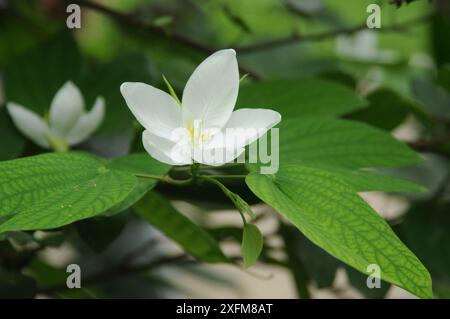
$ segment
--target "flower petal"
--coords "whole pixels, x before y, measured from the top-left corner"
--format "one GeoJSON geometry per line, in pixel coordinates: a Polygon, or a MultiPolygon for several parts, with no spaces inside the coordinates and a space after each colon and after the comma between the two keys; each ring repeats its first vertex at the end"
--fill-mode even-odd
{"type": "Polygon", "coordinates": [[[204,128],[222,128],[229,119],[236,103],[239,87],[239,73],[235,50],[230,49],[218,51],[207,58],[198,66],[189,79],[184,90],[182,100],[183,123],[186,127],[193,124],[195,120],[203,120],[202,124],[204,128]]]}
{"type": "Polygon", "coordinates": [[[192,160],[190,154],[190,145],[179,141],[175,142],[172,140],[156,135],[146,129],[143,133],[143,145],[146,151],[155,159],[161,162],[171,165],[185,165],[192,164],[192,160]]]}
{"type": "Polygon", "coordinates": [[[207,165],[214,166],[220,166],[225,164],[234,160],[242,154],[246,150],[242,146],[241,148],[211,147],[206,147],[200,149],[198,148],[193,150],[193,157],[196,162],[207,165]]]}
{"type": "Polygon", "coordinates": [[[180,107],[169,94],[152,86],[143,83],[135,82],[126,82],[121,85],[120,90],[128,106],[133,114],[142,126],[147,130],[158,136],[169,138],[174,129],[182,126],[181,119],[181,112],[180,107]]]}
{"type": "Polygon", "coordinates": [[[96,100],[93,107],[90,112],[82,114],[77,122],[68,133],[66,138],[66,142],[70,145],[74,145],[80,143],[94,133],[97,128],[99,127],[103,120],[105,112],[105,102],[103,97],[99,96],[96,100]]]}
{"type": "Polygon", "coordinates": [[[271,128],[281,121],[281,116],[278,112],[268,109],[253,109],[245,108],[234,111],[222,131],[222,134],[215,135],[209,144],[209,147],[216,148],[224,147],[234,149],[239,149],[253,142],[262,136],[271,128]]]}
{"type": "Polygon", "coordinates": [[[46,137],[47,134],[49,134],[49,128],[48,126],[41,117],[24,107],[18,104],[11,102],[7,103],[7,109],[15,125],[21,133],[38,145],[44,148],[49,148],[50,146],[46,137]]]}
{"type": "Polygon", "coordinates": [[[49,120],[50,128],[62,136],[66,136],[66,135],[76,123],[84,111],[84,105],[83,98],[79,89],[72,81],[68,81],[59,89],[52,101],[49,114],[49,120]]]}

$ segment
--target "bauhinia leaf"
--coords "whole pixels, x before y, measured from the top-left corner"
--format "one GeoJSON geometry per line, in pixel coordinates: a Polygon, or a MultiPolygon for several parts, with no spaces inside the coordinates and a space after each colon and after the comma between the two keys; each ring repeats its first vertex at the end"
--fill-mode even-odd
{"type": "Polygon", "coordinates": [[[345,120],[310,118],[306,119],[284,119],[280,124],[280,163],[310,163],[316,165],[324,165],[341,167],[353,169],[358,168],[371,168],[394,167],[419,163],[422,159],[405,145],[394,138],[388,133],[362,123],[345,120]]]}
{"type": "Polygon", "coordinates": [[[214,263],[229,262],[229,260],[223,253],[218,243],[211,235],[177,210],[162,196],[154,192],[150,192],[137,203],[134,207],[135,211],[144,219],[163,232],[167,236],[176,242],[194,257],[209,263],[214,263]]]}
{"type": "Polygon", "coordinates": [[[362,170],[354,170],[345,168],[337,167],[314,165],[302,165],[331,172],[334,175],[351,186],[358,192],[380,191],[389,192],[423,192],[427,190],[425,187],[419,185],[412,181],[393,176],[385,175],[370,171],[362,170]]]}
{"type": "Polygon", "coordinates": [[[264,201],[286,217],[309,239],[332,255],[348,264],[361,272],[365,273],[369,264],[378,264],[381,268],[381,278],[405,289],[420,297],[428,298],[432,297],[431,282],[430,276],[427,270],[416,257],[397,237],[385,221],[365,202],[357,195],[355,189],[329,172],[314,168],[290,165],[286,165],[280,168],[276,175],[260,175],[256,173],[249,174],[246,179],[247,184],[254,193],[264,201]]]}
{"type": "Polygon", "coordinates": [[[243,230],[242,245],[242,251],[244,263],[244,267],[249,267],[253,265],[257,260],[262,251],[263,247],[263,237],[260,231],[256,225],[252,224],[246,223],[243,230]]]}
{"type": "Polygon", "coordinates": [[[329,81],[316,79],[299,79],[294,80],[281,80],[265,81],[241,86],[237,105],[240,107],[269,107],[276,110],[281,113],[284,119],[291,117],[320,116],[336,116],[348,113],[365,107],[366,101],[357,95],[349,88],[341,84],[329,81]]]}
{"type": "Polygon", "coordinates": [[[0,162],[0,232],[12,230],[30,230],[55,228],[102,213],[124,200],[133,189],[137,182],[136,177],[124,171],[107,167],[105,161],[95,156],[79,152],[70,152],[66,153],[51,153],[4,162],[0,162]]]}

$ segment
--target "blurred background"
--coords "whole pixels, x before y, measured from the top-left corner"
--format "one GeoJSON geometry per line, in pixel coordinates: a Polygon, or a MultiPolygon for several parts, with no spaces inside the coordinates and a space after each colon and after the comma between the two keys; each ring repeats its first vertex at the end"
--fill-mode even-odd
{"type": "MultiPolygon", "coordinates": [[[[52,0],[0,0],[0,161],[41,152],[16,131],[3,105],[6,100],[13,97],[39,111],[45,109],[62,79],[75,81],[85,94],[86,104],[90,105],[99,93],[105,97],[109,115],[96,135],[80,147],[109,158],[142,150],[137,126],[120,96],[119,85],[125,81],[141,81],[165,89],[162,73],[180,93],[192,71],[206,56],[220,48],[236,49],[244,82],[276,79],[317,77],[345,85],[370,101],[368,107],[345,117],[364,122],[390,132],[423,155],[425,162],[415,168],[392,170],[388,172],[417,181],[429,189],[428,193],[387,195],[383,193],[361,194],[392,226],[401,239],[422,261],[432,274],[435,298],[450,298],[450,45],[450,1],[330,0],[110,0],[74,1],[52,0]],[[81,10],[81,28],[69,29],[66,24],[68,3],[79,3],[81,10]],[[366,28],[367,7],[374,3],[381,7],[381,29],[366,28]]],[[[132,210],[109,218],[101,217],[79,222],[54,231],[36,232],[31,240],[29,233],[18,233],[0,242],[0,296],[76,298],[128,297],[280,298],[413,298],[409,293],[383,282],[382,289],[367,290],[365,276],[349,268],[309,242],[297,231],[280,223],[276,213],[248,194],[247,199],[254,204],[260,226],[267,240],[261,263],[247,271],[228,265],[211,266],[170,257],[183,251],[152,226],[134,217],[132,210]],[[70,263],[80,264],[88,279],[81,290],[65,290],[65,266],[70,263]],[[117,271],[108,271],[110,265],[132,265],[117,271]]],[[[158,186],[158,192],[171,196],[173,206],[190,217],[222,241],[225,252],[239,255],[239,218],[222,194],[214,189],[188,189],[184,191],[158,186]]],[[[249,191],[241,185],[234,185],[242,194],[249,191]]]]}

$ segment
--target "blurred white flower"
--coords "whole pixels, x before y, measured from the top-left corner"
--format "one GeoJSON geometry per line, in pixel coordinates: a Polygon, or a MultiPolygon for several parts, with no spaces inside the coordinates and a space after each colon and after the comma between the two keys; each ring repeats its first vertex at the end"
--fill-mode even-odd
{"type": "Polygon", "coordinates": [[[93,108],[88,112],[85,111],[83,98],[80,91],[76,85],[69,80],[59,89],[52,101],[50,106],[49,115],[47,120],[23,106],[13,102],[7,102],[7,109],[16,127],[28,138],[38,145],[44,148],[54,148],[59,150],[63,150],[70,146],[78,144],[89,137],[99,127],[103,120],[105,111],[105,103],[103,97],[99,96],[95,101],[93,108]]]}
{"type": "Polygon", "coordinates": [[[384,63],[388,64],[397,62],[400,57],[399,53],[392,50],[380,50],[378,46],[378,34],[372,30],[363,30],[352,36],[342,35],[337,38],[336,49],[338,55],[360,61],[365,62],[384,63]]]}
{"type": "Polygon", "coordinates": [[[172,96],[163,91],[143,83],[132,83],[128,82],[121,85],[121,92],[130,110],[145,129],[143,136],[143,144],[148,153],[154,158],[162,162],[172,165],[184,165],[196,162],[211,165],[220,165],[233,160],[244,152],[246,145],[256,140],[281,120],[281,115],[277,112],[267,109],[240,109],[233,112],[238,95],[239,85],[239,73],[235,50],[231,49],[217,51],[203,61],[196,69],[188,80],[183,92],[181,107],[172,96]]]}

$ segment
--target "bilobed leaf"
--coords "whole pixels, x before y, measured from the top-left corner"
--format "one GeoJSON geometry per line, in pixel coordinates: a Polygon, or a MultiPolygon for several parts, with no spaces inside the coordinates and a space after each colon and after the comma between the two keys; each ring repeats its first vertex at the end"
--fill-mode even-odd
{"type": "Polygon", "coordinates": [[[239,107],[271,108],[281,113],[283,120],[295,116],[301,117],[310,116],[339,116],[362,108],[366,105],[366,101],[362,98],[355,94],[353,90],[341,84],[329,81],[316,79],[298,79],[296,80],[278,80],[268,81],[243,85],[240,89],[237,105],[239,107]]]}
{"type": "Polygon", "coordinates": [[[249,267],[253,265],[257,260],[262,251],[263,245],[263,237],[260,231],[256,225],[248,223],[246,223],[243,230],[242,245],[242,251],[244,263],[244,267],[249,267]]]}
{"type": "Polygon", "coordinates": [[[104,160],[89,154],[78,152],[69,152],[65,153],[51,153],[4,162],[0,162],[0,232],[11,230],[27,230],[56,228],[78,220],[88,218],[104,212],[122,201],[133,189],[137,182],[136,177],[122,170],[107,168],[104,160]]]}
{"type": "MultiPolygon", "coordinates": [[[[146,153],[137,153],[116,159],[109,163],[108,167],[125,171],[131,174],[146,174],[158,176],[163,176],[170,170],[170,166],[154,159],[146,153]]],[[[156,186],[157,182],[155,179],[143,178],[138,178],[138,181],[133,189],[124,200],[119,203],[104,213],[109,216],[119,213],[130,207],[144,196],[151,189],[156,186]]]]}
{"type": "Polygon", "coordinates": [[[150,192],[137,203],[134,207],[135,211],[144,219],[160,230],[167,236],[176,242],[194,257],[209,263],[214,263],[229,262],[229,260],[223,253],[218,243],[210,234],[194,223],[188,218],[175,209],[164,197],[154,192],[150,192]]]}
{"type": "Polygon", "coordinates": [[[386,132],[369,126],[365,124],[346,120],[309,118],[310,119],[283,119],[280,125],[280,139],[279,143],[280,163],[301,163],[334,166],[353,169],[360,168],[371,168],[394,167],[419,163],[421,159],[417,154],[386,132]]]}
{"type": "Polygon", "coordinates": [[[407,290],[420,297],[428,298],[432,297],[430,276],[427,270],[416,257],[397,237],[386,222],[365,202],[358,196],[353,188],[332,174],[323,170],[286,164],[282,166],[276,175],[260,175],[256,173],[249,174],[246,179],[247,184],[254,193],[264,201],[286,217],[309,239],[332,255],[358,270],[364,274],[369,264],[378,264],[381,268],[381,276],[383,280],[390,282],[407,290]]]}

